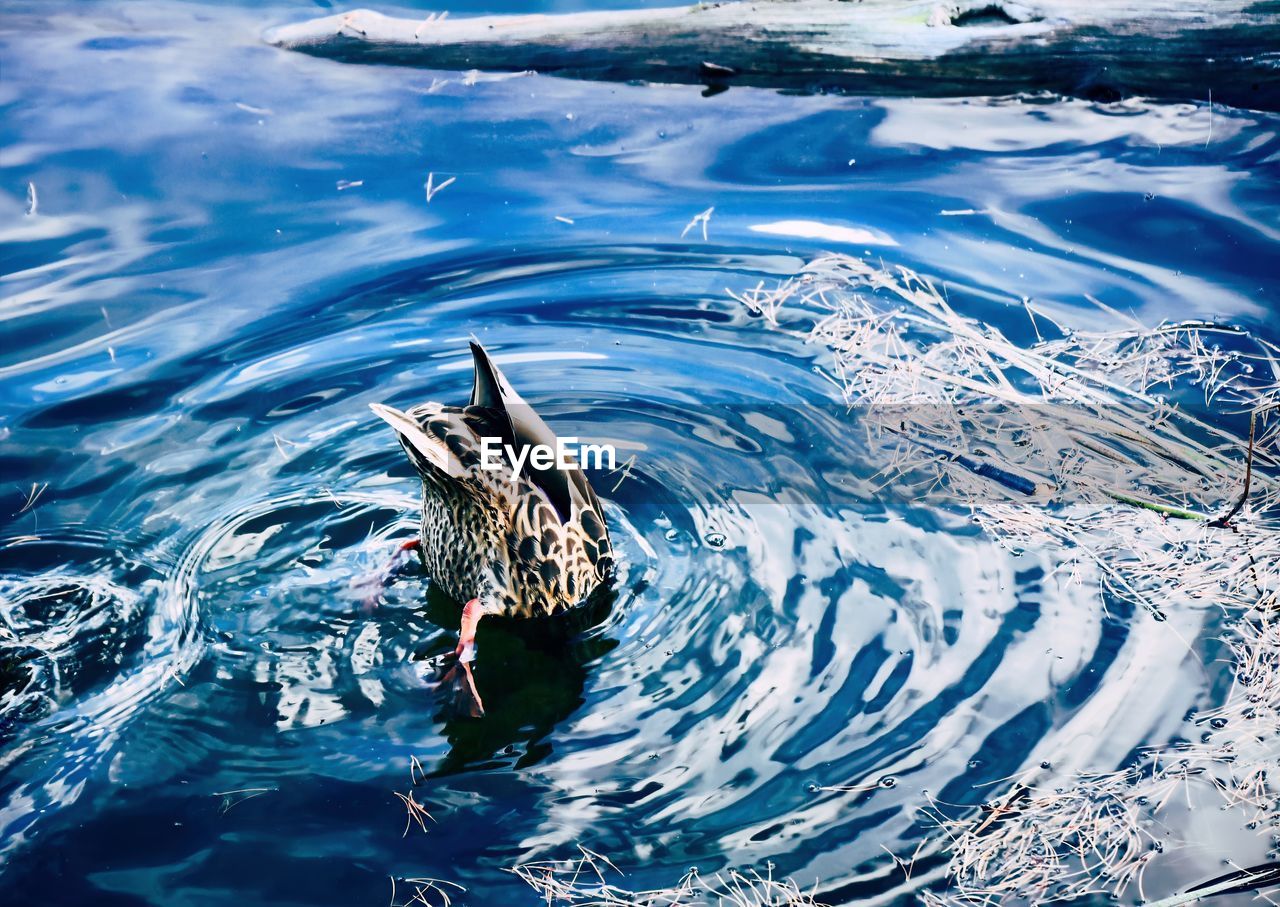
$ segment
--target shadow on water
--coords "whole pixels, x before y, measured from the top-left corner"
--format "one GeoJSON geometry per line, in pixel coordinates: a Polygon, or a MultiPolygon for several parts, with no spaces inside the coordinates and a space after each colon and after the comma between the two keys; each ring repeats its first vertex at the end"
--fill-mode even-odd
{"type": "MultiPolygon", "coordinates": [[[[436,687],[435,719],[442,722],[449,753],[429,774],[438,775],[503,767],[528,768],[551,756],[552,744],[546,740],[556,727],[585,702],[583,691],[591,666],[619,645],[604,632],[591,632],[607,620],[618,596],[609,589],[566,614],[546,618],[523,620],[488,617],[481,622],[477,635],[477,659],[473,667],[478,692],[486,708],[482,718],[470,714],[470,698],[454,684],[442,683],[436,687]]],[[[425,615],[434,623],[454,631],[459,621],[460,607],[435,587],[427,585],[425,615]]],[[[437,639],[431,648],[413,653],[418,665],[427,662],[437,679],[452,662],[450,639],[437,639]]]]}

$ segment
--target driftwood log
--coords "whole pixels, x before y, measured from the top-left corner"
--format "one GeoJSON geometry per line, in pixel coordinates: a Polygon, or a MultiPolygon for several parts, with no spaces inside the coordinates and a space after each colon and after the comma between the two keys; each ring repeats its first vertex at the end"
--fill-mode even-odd
{"type": "Polygon", "coordinates": [[[561,14],[451,18],[435,15],[414,22],[360,10],[273,29],[266,38],[276,45],[338,60],[420,66],[443,70],[534,71],[595,80],[706,83],[712,91],[738,84],[808,91],[837,90],[860,94],[938,96],[1000,95],[1041,90],[1111,101],[1127,95],[1212,102],[1271,111],[1280,110],[1280,0],[989,0],[742,0],[671,8],[561,14]]]}

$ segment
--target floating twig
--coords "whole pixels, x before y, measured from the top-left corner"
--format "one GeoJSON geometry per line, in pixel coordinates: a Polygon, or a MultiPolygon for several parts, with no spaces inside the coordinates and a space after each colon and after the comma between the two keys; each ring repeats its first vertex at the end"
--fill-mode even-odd
{"type": "Polygon", "coordinates": [[[397,883],[394,876],[390,876],[392,891],[388,907],[408,907],[416,902],[424,907],[437,907],[433,902],[431,895],[439,895],[440,899],[439,907],[450,907],[452,901],[445,886],[464,893],[468,890],[458,883],[427,877],[414,877],[402,879],[405,883],[414,886],[414,895],[402,904],[396,904],[397,883]]]}
{"type": "Polygon", "coordinates": [[[47,488],[49,483],[46,482],[42,484],[33,483],[27,495],[26,501],[16,515],[20,515],[32,509],[47,488]]]}
{"type": "Polygon", "coordinates": [[[430,204],[435,196],[441,191],[456,181],[456,177],[451,177],[438,184],[434,184],[434,172],[428,173],[428,178],[424,186],[426,198],[426,202],[430,204]]]}
{"type": "Polygon", "coordinates": [[[1247,450],[1244,484],[1240,497],[1226,514],[1219,518],[1212,521],[1210,525],[1217,527],[1226,527],[1230,525],[1230,521],[1237,515],[1247,502],[1252,480],[1257,410],[1250,413],[1250,426],[1247,450]]]}
{"type": "Polygon", "coordinates": [[[714,211],[714,206],[694,216],[692,220],[685,226],[680,235],[682,239],[693,229],[700,224],[701,226],[702,239],[706,241],[708,237],[707,230],[710,218],[714,211]]]}
{"type": "Polygon", "coordinates": [[[1143,907],[1176,907],[1220,895],[1243,893],[1280,885],[1280,862],[1272,862],[1246,869],[1242,869],[1218,877],[1190,888],[1184,893],[1156,901],[1144,903],[1143,907]]]}
{"type": "Polygon", "coordinates": [[[588,907],[732,907],[823,907],[815,898],[816,888],[806,894],[793,879],[774,879],[772,863],[767,863],[763,874],[756,870],[730,870],[710,878],[703,878],[693,867],[671,887],[660,889],[632,890],[610,882],[607,872],[624,875],[613,862],[601,854],[579,845],[578,860],[539,861],[522,864],[508,870],[535,889],[549,907],[560,904],[588,907]]]}
{"type": "Polygon", "coordinates": [[[220,814],[224,815],[237,805],[268,793],[277,791],[277,788],[247,788],[220,792],[214,792],[212,796],[223,797],[223,802],[219,810],[220,814]],[[231,799],[238,795],[243,795],[236,799],[231,799]]]}
{"type": "MultiPolygon", "coordinates": [[[[1206,514],[1191,510],[1148,500],[1134,495],[1128,494],[1112,489],[1102,489],[1103,493],[1117,502],[1126,504],[1154,512],[1166,517],[1189,520],[1207,521],[1211,518],[1206,514]]],[[[1208,525],[1216,525],[1212,521],[1208,525]]]]}
{"type": "Polygon", "coordinates": [[[415,799],[412,790],[408,795],[397,792],[393,792],[402,802],[406,806],[407,815],[406,824],[402,837],[406,836],[412,824],[416,823],[422,832],[427,832],[425,821],[429,820],[435,822],[434,817],[420,804],[415,799]]]}

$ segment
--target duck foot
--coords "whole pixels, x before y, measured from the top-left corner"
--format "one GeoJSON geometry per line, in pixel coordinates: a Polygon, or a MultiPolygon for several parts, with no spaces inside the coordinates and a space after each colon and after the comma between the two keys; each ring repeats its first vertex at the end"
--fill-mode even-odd
{"type": "Polygon", "coordinates": [[[471,666],[469,661],[457,660],[441,678],[442,684],[451,687],[457,696],[457,704],[464,707],[469,717],[476,718],[484,717],[485,711],[483,701],[478,692],[471,666]]]}
{"type": "Polygon", "coordinates": [[[399,544],[388,564],[379,572],[356,582],[355,587],[364,589],[365,593],[361,600],[361,612],[367,615],[375,610],[384,590],[404,564],[404,555],[409,552],[422,552],[421,540],[416,538],[399,544]]]}
{"type": "Polygon", "coordinates": [[[483,614],[482,607],[479,599],[472,599],[464,606],[461,618],[460,637],[454,653],[456,660],[454,665],[442,679],[446,683],[453,683],[464,688],[463,692],[469,697],[469,710],[472,717],[481,717],[484,713],[483,702],[476,687],[471,665],[476,656],[475,634],[478,623],[483,614]]]}

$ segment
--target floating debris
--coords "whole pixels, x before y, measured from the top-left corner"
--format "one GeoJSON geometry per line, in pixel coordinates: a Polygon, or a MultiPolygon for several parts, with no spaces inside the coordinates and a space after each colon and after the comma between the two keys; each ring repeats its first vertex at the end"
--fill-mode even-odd
{"type": "Polygon", "coordinates": [[[415,800],[412,790],[408,795],[397,792],[393,792],[405,805],[407,813],[406,823],[402,837],[407,836],[410,829],[415,822],[423,833],[427,832],[426,820],[435,821],[433,816],[428,812],[424,806],[415,800]]]}
{"type": "Polygon", "coordinates": [[[438,184],[434,184],[434,172],[428,173],[428,178],[424,186],[426,197],[426,201],[429,205],[436,194],[455,182],[456,177],[451,177],[438,184]]]}
{"type": "Polygon", "coordinates": [[[576,222],[572,219],[567,217],[557,215],[553,218],[559,222],[570,225],[572,225],[576,222]]]}
{"type": "Polygon", "coordinates": [[[219,814],[224,815],[239,804],[271,792],[276,792],[279,788],[247,788],[220,792],[214,792],[212,796],[222,797],[223,801],[219,809],[219,814]]]}
{"type": "Polygon", "coordinates": [[[391,876],[392,891],[389,907],[411,907],[416,904],[422,907],[437,907],[435,896],[439,895],[438,907],[448,907],[453,903],[445,886],[463,893],[467,891],[465,887],[456,883],[433,878],[406,878],[402,881],[414,888],[414,895],[400,905],[396,902],[397,890],[396,878],[391,876]]]}
{"type": "MultiPolygon", "coordinates": [[[[1122,325],[1112,331],[1073,331],[1022,300],[1038,340],[1024,347],[991,325],[960,315],[928,281],[905,269],[887,270],[850,256],[823,256],[773,290],[758,286],[731,295],[772,326],[821,343],[832,356],[819,370],[857,415],[873,451],[887,461],[881,473],[928,486],[919,500],[965,509],[992,538],[1011,548],[1058,551],[1068,581],[1094,580],[1101,608],[1124,601],[1163,621],[1166,609],[1217,606],[1237,673],[1220,706],[1196,719],[1209,730],[1197,740],[1153,749],[1122,769],[1040,780],[1052,767],[1035,762],[1009,782],[1008,794],[980,812],[937,806],[927,812],[944,834],[933,843],[949,852],[950,890],[924,892],[925,904],[943,907],[1068,900],[1104,892],[1118,898],[1133,884],[1144,902],[1147,867],[1178,849],[1153,835],[1170,823],[1162,813],[1175,796],[1196,789],[1219,797],[1245,827],[1272,828],[1280,823],[1280,618],[1280,485],[1273,476],[1280,461],[1280,348],[1231,326],[1189,321],[1148,326],[1095,302],[1122,325]],[[1249,440],[1168,403],[1160,393],[1196,387],[1207,406],[1224,415],[1250,414],[1249,440]]],[[[1170,907],[1215,894],[1275,886],[1280,880],[1270,864],[1211,881],[1157,904],[1170,907]]]]}
{"type": "Polygon", "coordinates": [[[286,452],[285,447],[294,448],[302,446],[300,442],[292,441],[283,437],[277,433],[273,432],[272,436],[276,447],[283,459],[290,460],[290,455],[286,452]]]}
{"type": "MultiPolygon", "coordinates": [[[[1196,902],[1208,897],[1226,894],[1244,893],[1280,885],[1280,863],[1273,862],[1257,866],[1240,869],[1192,887],[1185,893],[1147,904],[1143,907],[1173,907],[1196,902]]],[[[1261,897],[1271,903],[1271,898],[1261,897]]]]}
{"type": "Polygon", "coordinates": [[[33,509],[41,496],[48,487],[48,482],[42,484],[32,483],[31,487],[27,495],[26,501],[22,507],[16,514],[19,515],[33,509]]]}
{"type": "Polygon", "coordinates": [[[235,102],[236,107],[246,112],[257,115],[270,115],[274,112],[268,108],[259,107],[241,102],[235,102]]]}
{"type": "Polygon", "coordinates": [[[611,493],[616,492],[625,480],[631,477],[631,472],[637,461],[637,457],[634,453],[625,461],[621,465],[610,471],[609,475],[619,474],[619,478],[612,488],[611,493]]]}
{"type": "Polygon", "coordinates": [[[613,862],[601,854],[579,845],[580,856],[577,860],[539,861],[522,864],[508,870],[532,887],[548,907],[558,904],[576,904],[585,907],[746,907],[824,907],[815,899],[816,889],[806,894],[792,879],[774,879],[772,863],[766,864],[765,872],[733,870],[707,878],[701,876],[696,867],[692,867],[669,889],[633,890],[611,883],[605,871],[624,876],[613,862]]]}
{"type": "Polygon", "coordinates": [[[363,180],[355,180],[351,181],[343,179],[339,179],[336,184],[337,191],[343,191],[348,189],[361,187],[365,184],[363,180]]]}
{"type": "Polygon", "coordinates": [[[680,236],[683,240],[690,230],[701,224],[702,240],[707,241],[707,229],[710,218],[714,211],[714,207],[710,207],[694,217],[685,227],[680,236]]]}

